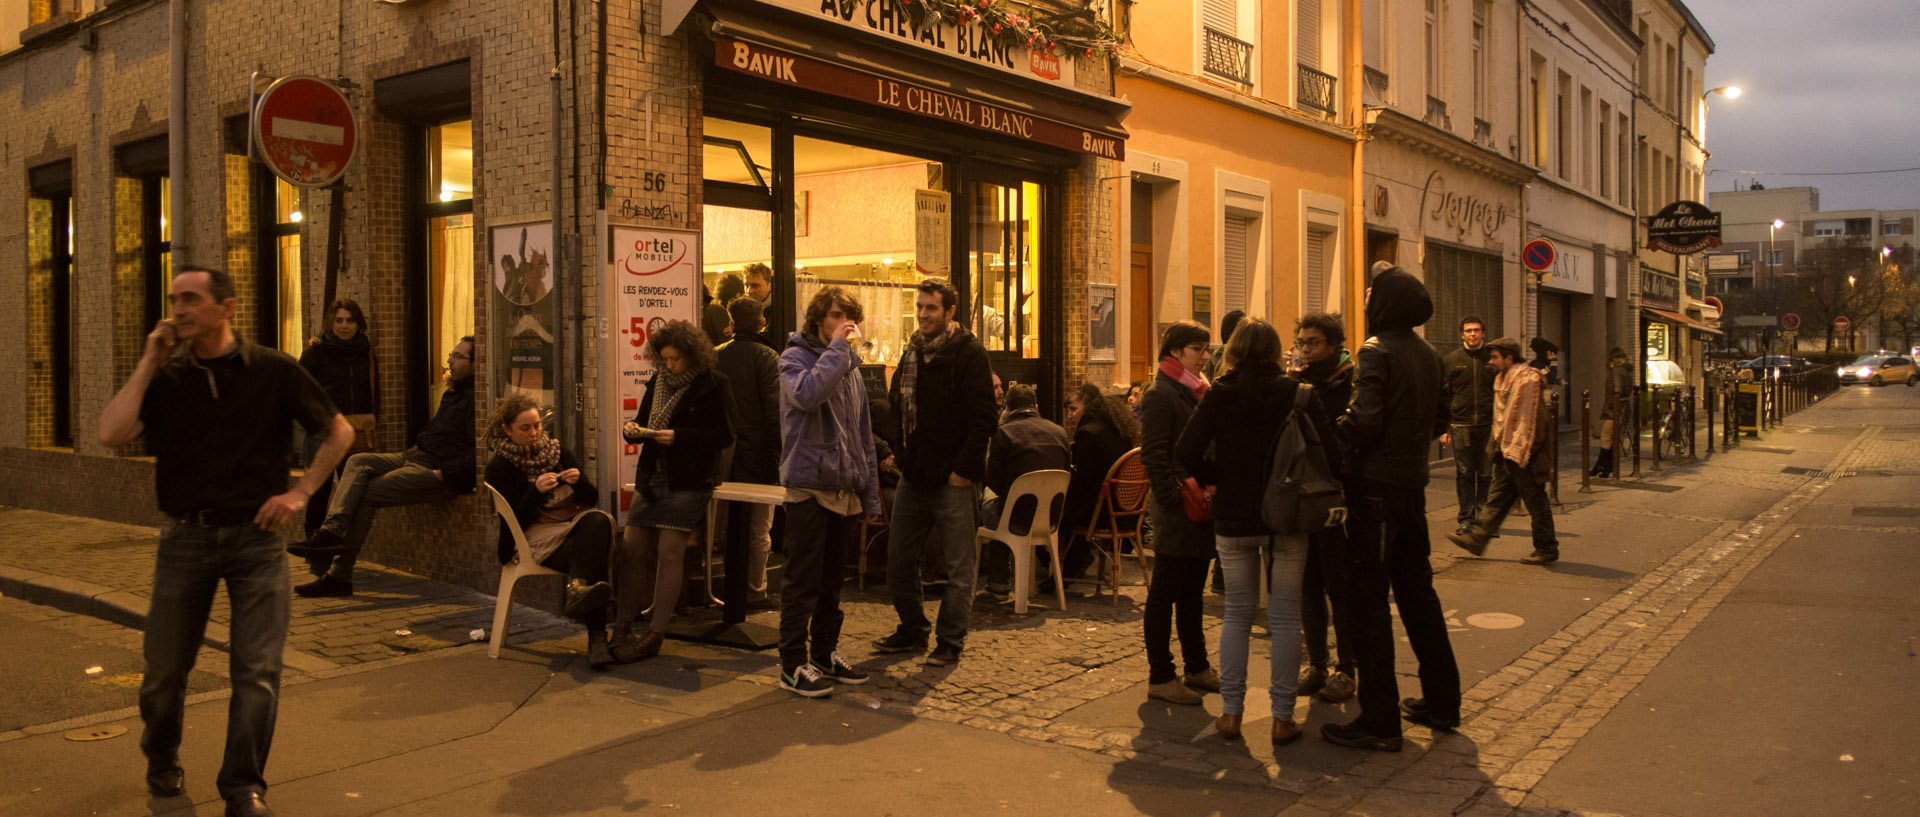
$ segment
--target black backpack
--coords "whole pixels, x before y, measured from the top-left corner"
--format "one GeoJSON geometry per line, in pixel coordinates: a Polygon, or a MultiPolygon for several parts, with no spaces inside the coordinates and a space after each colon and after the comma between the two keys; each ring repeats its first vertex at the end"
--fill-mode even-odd
{"type": "Polygon", "coordinates": [[[1285,426],[1275,441],[1260,509],[1263,522],[1269,530],[1281,535],[1302,535],[1345,524],[1346,513],[1341,484],[1332,474],[1322,441],[1308,414],[1307,407],[1313,390],[1301,382],[1296,388],[1294,401],[1285,426]]]}

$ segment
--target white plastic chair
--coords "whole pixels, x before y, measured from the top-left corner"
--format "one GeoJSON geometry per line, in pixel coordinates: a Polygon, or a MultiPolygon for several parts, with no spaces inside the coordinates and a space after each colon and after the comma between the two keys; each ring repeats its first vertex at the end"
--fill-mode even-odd
{"type": "Polygon", "coordinates": [[[560,571],[541,566],[532,557],[526,537],[508,501],[492,485],[486,485],[497,513],[515,541],[515,560],[501,567],[501,579],[496,598],[496,606],[488,653],[491,658],[498,658],[510,624],[511,596],[515,585],[522,577],[540,575],[566,575],[560,571]]]}
{"type": "Polygon", "coordinates": [[[974,586],[979,587],[979,565],[985,542],[993,541],[1006,544],[1014,555],[1014,581],[1013,600],[1016,614],[1026,614],[1032,586],[1034,551],[1043,547],[1048,551],[1055,567],[1053,577],[1057,596],[1063,611],[1066,603],[1058,541],[1058,532],[1063,512],[1064,498],[1071,476],[1068,470],[1032,471],[1015,479],[1004,498],[997,528],[979,527],[976,532],[976,544],[974,586]],[[1024,507],[1021,499],[1034,496],[1025,520],[1027,533],[1013,534],[1016,509],[1024,507]]]}

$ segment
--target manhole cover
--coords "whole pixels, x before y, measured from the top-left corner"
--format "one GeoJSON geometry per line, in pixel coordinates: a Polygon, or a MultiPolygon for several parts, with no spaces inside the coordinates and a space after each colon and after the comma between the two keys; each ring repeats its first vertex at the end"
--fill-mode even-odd
{"type": "Polygon", "coordinates": [[[1818,469],[1795,466],[1786,466],[1781,469],[1782,474],[1803,475],[1821,478],[1836,475],[1842,477],[1856,476],[1857,472],[1852,470],[1832,471],[1824,469],[1818,469]]]}
{"type": "Polygon", "coordinates": [[[128,731],[126,727],[115,725],[108,725],[72,731],[63,736],[69,741],[96,741],[110,739],[123,735],[128,731]]]}
{"type": "Polygon", "coordinates": [[[1880,506],[1856,506],[1853,510],[1853,516],[1882,517],[1920,517],[1920,507],[1880,506]]]}

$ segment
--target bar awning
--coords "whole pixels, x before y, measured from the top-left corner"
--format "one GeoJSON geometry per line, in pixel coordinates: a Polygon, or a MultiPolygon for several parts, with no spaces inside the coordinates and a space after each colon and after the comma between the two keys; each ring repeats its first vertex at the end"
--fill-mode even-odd
{"type": "Polygon", "coordinates": [[[1015,82],[947,66],[941,61],[873,42],[867,36],[784,15],[751,14],[717,3],[705,3],[699,7],[712,21],[709,32],[714,44],[713,63],[716,67],[797,88],[824,93],[944,123],[977,129],[1009,138],[1114,159],[1123,159],[1127,133],[1120,120],[1131,107],[1126,101],[1083,91],[1015,82]]]}
{"type": "Polygon", "coordinates": [[[1723,331],[1698,320],[1688,317],[1682,313],[1642,306],[1643,312],[1661,321],[1687,327],[1703,333],[1715,335],[1724,335],[1723,331]]]}

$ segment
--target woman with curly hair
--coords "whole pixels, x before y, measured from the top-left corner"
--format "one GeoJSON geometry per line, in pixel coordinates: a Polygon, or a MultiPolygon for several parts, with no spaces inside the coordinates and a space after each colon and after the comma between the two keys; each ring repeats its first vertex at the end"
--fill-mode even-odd
{"type": "Polygon", "coordinates": [[[690,322],[671,321],[652,333],[645,349],[656,367],[634,418],[623,426],[625,440],[641,445],[634,481],[635,492],[618,558],[620,564],[612,656],[623,663],[642,660],[659,653],[684,582],[684,556],[689,539],[703,521],[713,487],[723,480],[722,452],[733,443],[730,388],[726,376],[714,370],[717,355],[705,334],[690,322]],[[632,632],[633,619],[651,605],[650,631],[639,637],[632,632]]]}
{"type": "MultiPolygon", "coordinates": [[[[579,468],[577,458],[544,432],[540,405],[529,395],[514,393],[501,398],[489,421],[484,442],[495,451],[486,468],[485,481],[509,503],[537,564],[568,574],[564,614],[582,620],[588,631],[589,666],[601,670],[612,663],[606,629],[605,606],[612,592],[607,580],[614,526],[612,517],[595,506],[599,492],[579,468]]],[[[517,557],[512,534],[502,519],[496,552],[503,565],[517,557]]]]}

